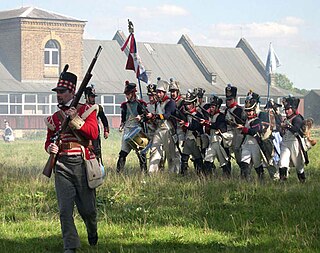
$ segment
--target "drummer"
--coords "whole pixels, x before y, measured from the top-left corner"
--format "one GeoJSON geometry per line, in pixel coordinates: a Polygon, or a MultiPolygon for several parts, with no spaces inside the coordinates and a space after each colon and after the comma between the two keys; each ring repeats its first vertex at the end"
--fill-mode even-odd
{"type": "MultiPolygon", "coordinates": [[[[124,95],[125,94],[127,101],[121,104],[121,124],[119,128],[119,131],[124,133],[122,138],[121,149],[117,163],[117,172],[120,172],[124,170],[127,156],[133,148],[125,140],[124,136],[130,134],[130,132],[135,131],[137,127],[141,127],[143,129],[141,121],[143,115],[146,111],[147,104],[142,100],[137,99],[136,91],[137,93],[136,83],[131,83],[127,80],[125,83],[124,95]]],[[[141,154],[137,152],[138,157],[141,171],[147,172],[146,158],[145,154],[141,154]]]]}

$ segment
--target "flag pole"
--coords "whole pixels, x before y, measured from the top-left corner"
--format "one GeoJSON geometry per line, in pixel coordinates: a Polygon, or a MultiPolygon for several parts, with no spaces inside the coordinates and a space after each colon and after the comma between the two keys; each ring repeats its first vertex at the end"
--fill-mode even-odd
{"type": "Polygon", "coordinates": [[[267,76],[268,80],[268,84],[267,97],[267,102],[268,102],[270,97],[270,93],[271,79],[271,73],[268,73],[268,78],[267,76]]]}
{"type": "Polygon", "coordinates": [[[272,44],[270,41],[266,65],[266,70],[265,70],[267,77],[268,86],[267,99],[269,102],[270,95],[270,91],[272,80],[272,76],[274,72],[275,69],[281,65],[280,60],[273,50],[272,44]]]}
{"type": "Polygon", "coordinates": [[[140,99],[143,99],[142,90],[140,82],[140,79],[138,78],[137,77],[138,81],[139,89],[140,95],[140,99]]]}
{"type": "MultiPolygon", "coordinates": [[[[131,22],[128,18],[128,30],[130,34],[130,35],[134,33],[134,26],[132,22],[132,20],[131,22]]],[[[138,82],[140,95],[140,99],[143,99],[142,90],[140,80],[141,79],[137,78],[138,82]]]]}

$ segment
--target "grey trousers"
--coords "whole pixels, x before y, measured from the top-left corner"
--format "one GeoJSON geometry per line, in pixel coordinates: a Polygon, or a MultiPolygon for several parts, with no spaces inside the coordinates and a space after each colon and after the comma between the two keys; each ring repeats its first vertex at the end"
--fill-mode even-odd
{"type": "Polygon", "coordinates": [[[96,199],[96,194],[95,190],[89,188],[87,182],[84,162],[82,156],[62,156],[58,158],[55,169],[55,186],[59,209],[62,234],[64,246],[65,249],[72,249],[80,247],[80,241],[73,217],[74,208],[74,204],[76,204],[78,211],[86,226],[88,235],[90,237],[95,236],[97,232],[97,222],[96,199]]]}

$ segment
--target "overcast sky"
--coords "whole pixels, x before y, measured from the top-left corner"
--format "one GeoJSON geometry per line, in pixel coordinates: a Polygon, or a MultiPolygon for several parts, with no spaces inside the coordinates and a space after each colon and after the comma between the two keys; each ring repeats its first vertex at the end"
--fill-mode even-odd
{"type": "Polygon", "coordinates": [[[246,39],[264,63],[266,62],[269,43],[272,42],[274,49],[283,64],[275,71],[286,75],[293,82],[295,87],[309,89],[320,89],[320,0],[271,0],[267,1],[257,0],[237,1],[225,0],[221,1],[213,0],[190,0],[160,1],[154,0],[145,1],[136,0],[132,1],[108,0],[0,0],[0,11],[29,6],[36,7],[68,16],[87,21],[84,38],[89,39],[98,39],[111,40],[118,29],[122,30],[128,35],[127,24],[127,18],[133,21],[135,28],[135,37],[138,42],[157,42],[174,44],[178,42],[182,34],[187,34],[195,45],[201,45],[219,47],[235,47],[242,36],[246,39]]]}

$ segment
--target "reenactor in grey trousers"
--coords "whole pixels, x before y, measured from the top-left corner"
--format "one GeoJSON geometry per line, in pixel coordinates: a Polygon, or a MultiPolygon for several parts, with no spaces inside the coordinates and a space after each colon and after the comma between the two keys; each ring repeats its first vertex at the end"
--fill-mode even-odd
{"type": "Polygon", "coordinates": [[[224,134],[225,138],[225,148],[229,148],[228,153],[229,157],[231,157],[231,152],[233,152],[237,163],[240,168],[241,158],[241,146],[243,139],[243,135],[239,126],[244,125],[245,121],[245,115],[242,107],[238,105],[236,98],[237,96],[237,87],[230,85],[229,83],[225,90],[226,102],[225,117],[227,124],[227,132],[224,134]]]}
{"type": "MultiPolygon", "coordinates": [[[[174,81],[172,78],[170,79],[169,90],[171,98],[175,101],[176,105],[176,110],[174,114],[173,113],[174,116],[183,120],[187,120],[184,114],[185,107],[184,109],[184,99],[181,95],[180,90],[180,86],[178,81],[174,81]]],[[[182,145],[185,140],[185,133],[182,128],[179,124],[177,124],[177,128],[176,130],[179,142],[179,148],[182,149],[182,145]]]]}
{"type": "Polygon", "coordinates": [[[259,179],[262,180],[264,172],[262,161],[262,152],[260,147],[261,139],[262,125],[260,120],[257,114],[257,107],[258,101],[254,98],[248,98],[245,103],[245,111],[247,115],[247,118],[244,126],[240,125],[239,128],[244,136],[244,140],[241,146],[241,161],[240,166],[241,178],[248,180],[250,179],[251,169],[251,164],[255,169],[259,179]]]}
{"type": "Polygon", "coordinates": [[[149,172],[152,173],[160,171],[160,163],[163,156],[163,152],[165,152],[169,168],[169,172],[177,173],[179,172],[180,162],[178,150],[178,140],[176,134],[176,124],[175,120],[170,116],[174,114],[176,109],[176,105],[174,101],[167,96],[168,82],[160,79],[157,83],[157,90],[156,90],[158,99],[156,113],[147,113],[147,119],[154,120],[157,126],[153,140],[150,152],[150,161],[149,172]]]}
{"type": "MultiPolygon", "coordinates": [[[[119,130],[121,132],[123,131],[122,143],[121,144],[121,149],[117,163],[117,172],[123,171],[126,162],[126,158],[133,148],[126,140],[125,137],[129,136],[132,131],[135,131],[139,126],[144,132],[144,128],[142,122],[143,115],[145,114],[147,104],[142,100],[137,99],[136,91],[136,84],[126,81],[125,86],[124,93],[126,96],[127,101],[123,102],[121,105],[121,124],[119,130]]],[[[136,152],[139,160],[140,168],[142,172],[147,172],[146,155],[136,152]]]]}
{"type": "Polygon", "coordinates": [[[282,141],[280,147],[280,160],[279,167],[280,180],[285,181],[287,178],[290,167],[295,167],[296,169],[297,175],[300,182],[305,182],[306,178],[304,170],[304,164],[308,164],[308,157],[306,152],[304,152],[302,145],[301,130],[304,122],[303,116],[298,112],[298,108],[300,100],[299,98],[291,97],[287,97],[284,107],[286,116],[285,120],[281,123],[282,131],[282,141]]]}
{"type": "Polygon", "coordinates": [[[61,73],[57,86],[51,90],[56,92],[59,110],[52,115],[46,118],[45,122],[47,126],[47,136],[45,144],[46,151],[57,155],[57,161],[54,168],[55,176],[55,187],[58,203],[64,248],[64,253],[74,253],[80,246],[80,239],[75,225],[73,216],[74,212],[74,205],[76,205],[79,213],[85,224],[88,236],[88,241],[91,246],[96,245],[98,240],[97,225],[96,193],[95,189],[90,189],[87,182],[86,169],[84,160],[95,159],[95,155],[90,148],[90,141],[95,140],[98,136],[98,128],[97,117],[98,105],[78,104],[77,108],[71,107],[70,106],[75,94],[77,78],[73,73],[65,71],[61,73]],[[59,145],[51,143],[51,139],[60,129],[62,123],[68,115],[70,119],[69,125],[66,130],[61,136],[59,145]]]}
{"type": "Polygon", "coordinates": [[[223,135],[227,130],[227,124],[225,120],[225,116],[221,111],[220,113],[220,108],[222,103],[222,99],[216,96],[212,96],[208,105],[208,110],[210,115],[208,120],[203,120],[202,122],[208,130],[209,134],[209,145],[205,152],[204,163],[204,167],[206,171],[210,173],[214,170],[214,160],[216,157],[223,171],[223,175],[227,177],[231,177],[231,164],[229,160],[230,159],[223,145],[223,135]]]}
{"type": "MultiPolygon", "coordinates": [[[[157,85],[155,84],[151,84],[147,85],[147,93],[149,101],[146,108],[148,112],[155,114],[156,113],[157,99],[156,91],[157,85]]],[[[150,141],[154,140],[153,139],[156,128],[156,126],[155,122],[148,119],[146,119],[147,134],[150,141]]]]}
{"type": "Polygon", "coordinates": [[[192,92],[188,92],[185,99],[184,104],[187,113],[187,117],[186,121],[181,120],[179,123],[185,131],[185,135],[186,137],[183,145],[181,157],[181,174],[185,174],[188,167],[188,162],[191,154],[194,161],[195,169],[198,175],[199,174],[203,173],[203,159],[201,151],[201,146],[200,137],[203,133],[203,128],[199,120],[200,116],[197,112],[196,108],[196,104],[197,96],[192,92]]]}
{"type": "MultiPolygon", "coordinates": [[[[205,89],[198,87],[196,89],[195,87],[193,91],[196,96],[197,96],[196,109],[199,116],[200,117],[206,120],[210,119],[209,118],[208,105],[210,104],[204,102],[204,99],[205,89]]],[[[209,133],[207,133],[204,130],[200,137],[201,148],[201,152],[203,157],[205,156],[206,149],[208,148],[209,144],[209,133]]],[[[213,170],[215,170],[215,167],[213,162],[213,170]]]]}
{"type": "MultiPolygon", "coordinates": [[[[156,111],[158,99],[156,92],[157,86],[157,84],[152,83],[154,84],[151,84],[147,85],[147,93],[149,101],[147,104],[147,110],[149,113],[156,114],[157,109],[156,111]]],[[[157,126],[156,122],[153,120],[149,119],[145,116],[144,121],[145,121],[147,130],[146,133],[148,137],[149,141],[148,147],[151,147],[157,126]]],[[[165,158],[165,154],[163,151],[163,155],[160,162],[159,166],[159,170],[164,170],[165,158]]],[[[142,152],[147,152],[149,148],[142,152]]],[[[160,148],[163,149],[162,145],[160,148]]]]}

